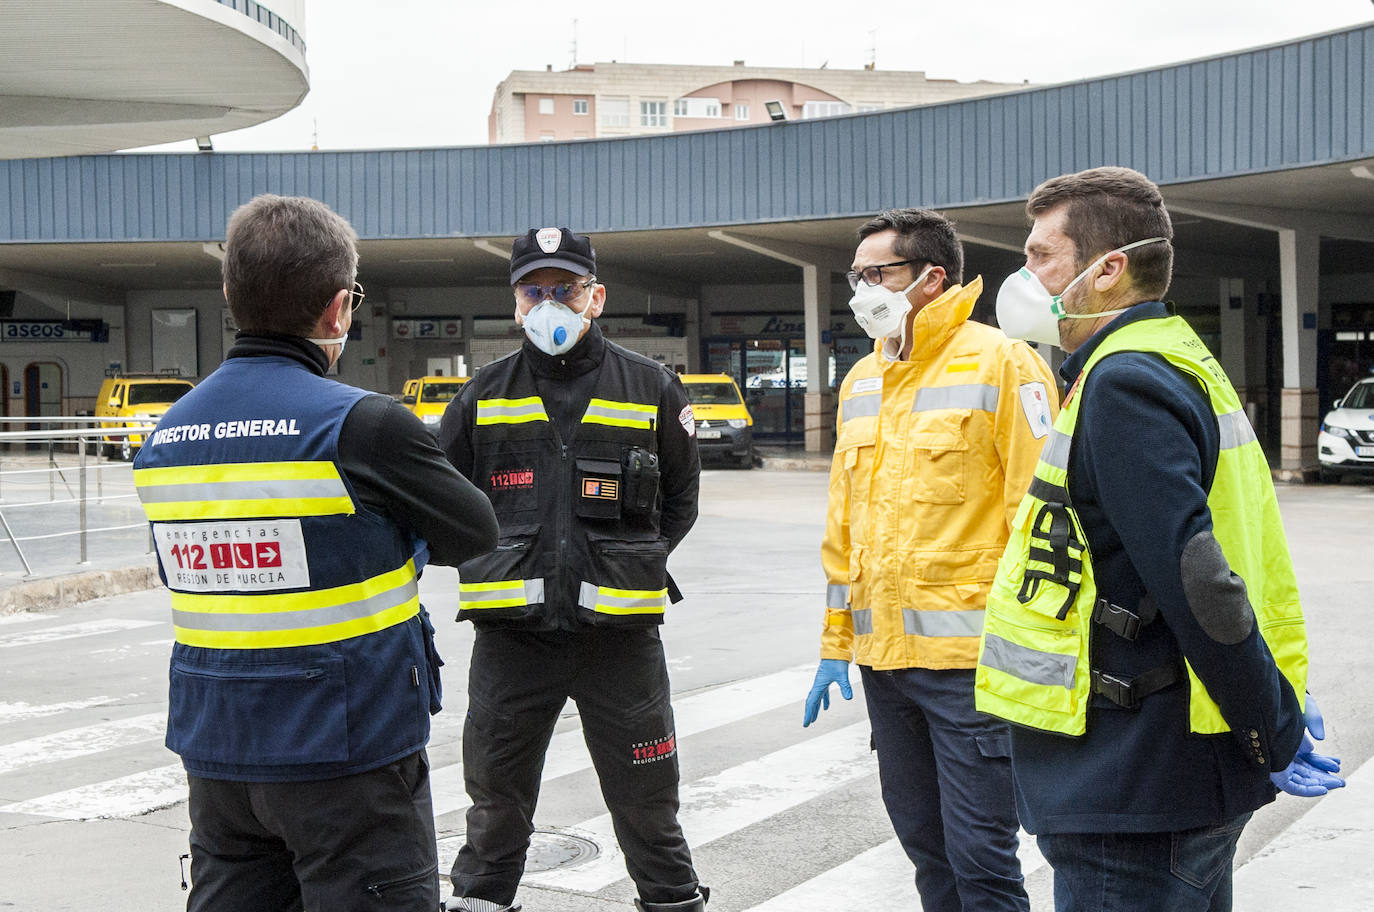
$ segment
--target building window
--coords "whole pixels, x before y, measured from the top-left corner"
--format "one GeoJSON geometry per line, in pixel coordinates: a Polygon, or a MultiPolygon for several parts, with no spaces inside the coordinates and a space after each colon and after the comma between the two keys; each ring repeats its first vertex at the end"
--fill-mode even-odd
{"type": "Polygon", "coordinates": [[[674,116],[679,117],[704,118],[721,118],[721,107],[719,99],[707,97],[687,97],[678,99],[674,102],[674,116]]]}
{"type": "Polygon", "coordinates": [[[862,113],[878,111],[884,109],[884,105],[880,103],[859,103],[855,105],[855,111],[858,113],[862,113]]]}
{"type": "Polygon", "coordinates": [[[600,125],[604,127],[630,127],[630,103],[628,97],[604,97],[598,99],[598,116],[600,125]]]}
{"type": "Polygon", "coordinates": [[[550,97],[541,97],[539,100],[538,110],[540,115],[552,115],[554,112],[554,99],[550,97]]]}
{"type": "Polygon", "coordinates": [[[666,101],[640,101],[640,125],[648,127],[663,127],[667,125],[666,101]]]}
{"type": "Polygon", "coordinates": [[[556,134],[552,131],[541,131],[539,139],[540,142],[553,142],[557,140],[556,134]]]}
{"type": "Polygon", "coordinates": [[[748,104],[734,104],[734,117],[736,121],[750,121],[750,109],[748,104]]]}
{"type": "Polygon", "coordinates": [[[577,98],[573,100],[573,115],[588,115],[589,111],[589,103],[588,99],[582,98],[577,98]]]}
{"type": "Polygon", "coordinates": [[[834,101],[808,101],[803,104],[802,119],[808,119],[846,114],[850,112],[850,106],[844,102],[834,101]]]}

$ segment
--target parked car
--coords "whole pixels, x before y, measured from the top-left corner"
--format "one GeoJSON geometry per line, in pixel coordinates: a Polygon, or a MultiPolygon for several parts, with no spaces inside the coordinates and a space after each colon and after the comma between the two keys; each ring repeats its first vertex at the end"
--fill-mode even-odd
{"type": "Polygon", "coordinates": [[[426,426],[432,430],[436,429],[449,402],[457,396],[463,384],[467,382],[468,378],[447,376],[425,376],[408,380],[403,389],[401,402],[419,417],[426,426]]]}
{"type": "Polygon", "coordinates": [[[1374,376],[1358,381],[1341,399],[1333,403],[1333,408],[1322,421],[1318,439],[1318,451],[1321,481],[1337,481],[1346,474],[1374,477],[1374,376]]]}
{"type": "MultiPolygon", "coordinates": [[[[96,418],[127,418],[132,420],[123,423],[107,422],[106,427],[125,427],[156,423],[171,405],[195,386],[191,380],[168,374],[127,374],[105,377],[97,398],[95,413],[96,418]]],[[[145,434],[140,433],[123,436],[103,436],[102,450],[107,457],[117,456],[130,462],[143,443],[145,434]]]]}
{"type": "Polygon", "coordinates": [[[695,418],[698,449],[704,461],[712,457],[722,457],[733,461],[743,468],[753,468],[752,428],[753,420],[734,380],[726,374],[683,374],[680,378],[686,390],[695,418]]]}

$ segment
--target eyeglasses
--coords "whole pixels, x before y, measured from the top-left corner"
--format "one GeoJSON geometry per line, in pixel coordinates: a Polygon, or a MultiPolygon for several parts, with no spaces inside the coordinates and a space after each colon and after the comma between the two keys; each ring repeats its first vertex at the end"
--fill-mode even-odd
{"type": "Polygon", "coordinates": [[[365,297],[365,292],[362,285],[355,281],[353,288],[350,292],[351,298],[351,312],[356,312],[365,297]]]}
{"type": "Polygon", "coordinates": [[[578,299],[584,290],[597,283],[594,278],[584,282],[564,283],[553,285],[542,285],[531,283],[518,283],[513,286],[517,300],[521,303],[535,305],[550,298],[560,305],[566,305],[578,299]]]}
{"type": "Polygon", "coordinates": [[[877,286],[882,283],[882,269],[911,264],[918,261],[912,260],[905,260],[866,267],[861,271],[850,270],[846,275],[852,291],[857,289],[861,278],[866,285],[877,286]]]}

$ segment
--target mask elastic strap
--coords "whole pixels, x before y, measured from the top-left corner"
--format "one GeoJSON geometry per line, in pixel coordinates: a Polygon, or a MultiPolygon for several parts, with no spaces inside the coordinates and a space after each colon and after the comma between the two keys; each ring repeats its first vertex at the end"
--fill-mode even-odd
{"type": "Polygon", "coordinates": [[[305,340],[318,346],[333,345],[338,345],[343,344],[348,337],[346,333],[338,337],[332,338],[308,338],[305,340]]]}
{"type": "Polygon", "coordinates": [[[1159,242],[1168,242],[1168,238],[1160,236],[1136,241],[1114,249],[1103,254],[1076,276],[1058,295],[1054,295],[1052,310],[1058,319],[1092,319],[1103,316],[1116,315],[1125,312],[1127,308],[1110,311],[1087,314],[1071,314],[1063,307],[1062,300],[1069,290],[1097,266],[1114,253],[1124,252],[1128,250],[1142,246],[1159,242]]]}

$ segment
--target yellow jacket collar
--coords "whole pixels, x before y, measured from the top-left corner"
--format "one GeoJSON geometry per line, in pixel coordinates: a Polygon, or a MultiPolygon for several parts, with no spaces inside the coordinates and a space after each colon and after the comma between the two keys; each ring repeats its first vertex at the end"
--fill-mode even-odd
{"type": "MultiPolygon", "coordinates": [[[[925,305],[914,319],[911,330],[912,346],[909,361],[927,360],[939,350],[949,338],[969,317],[982,291],[982,280],[980,275],[966,285],[954,285],[938,297],[925,305]]],[[[875,351],[879,356],[880,363],[893,363],[883,349],[886,340],[875,340],[875,351]]]]}

